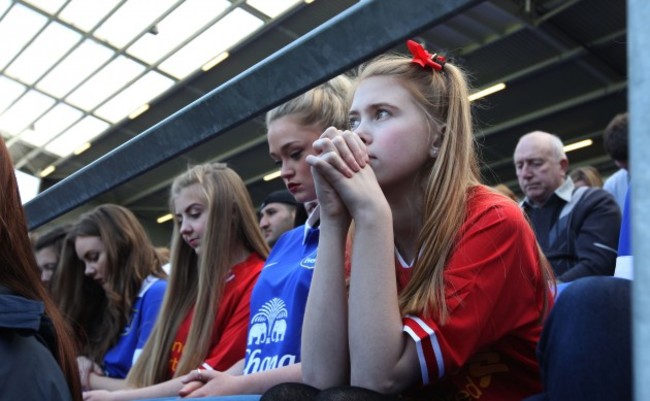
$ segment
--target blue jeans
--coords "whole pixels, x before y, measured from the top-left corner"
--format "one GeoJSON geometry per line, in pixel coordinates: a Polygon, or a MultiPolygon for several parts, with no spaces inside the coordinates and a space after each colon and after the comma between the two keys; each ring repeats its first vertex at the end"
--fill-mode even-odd
{"type": "Polygon", "coordinates": [[[526,401],[591,401],[632,400],[631,322],[631,281],[612,277],[593,276],[577,280],[563,290],[545,324],[538,348],[538,352],[544,392],[526,399],[526,401]]]}

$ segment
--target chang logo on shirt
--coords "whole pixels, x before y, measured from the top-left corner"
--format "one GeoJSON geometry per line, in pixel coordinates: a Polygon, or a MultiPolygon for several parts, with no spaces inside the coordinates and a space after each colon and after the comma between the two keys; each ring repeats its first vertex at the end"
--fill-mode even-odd
{"type": "Polygon", "coordinates": [[[297,356],[289,353],[280,355],[274,353],[274,351],[268,351],[276,348],[273,344],[284,346],[285,335],[288,327],[287,319],[289,314],[285,302],[280,298],[274,297],[263,305],[256,314],[252,317],[248,337],[248,342],[246,364],[244,368],[244,374],[250,374],[296,363],[297,356]]]}
{"type": "Polygon", "coordinates": [[[254,373],[265,371],[291,365],[296,363],[296,355],[287,354],[280,357],[276,355],[272,356],[261,357],[261,349],[256,349],[251,354],[249,349],[247,352],[248,356],[246,365],[244,369],[244,374],[247,375],[254,373]]]}
{"type": "Polygon", "coordinates": [[[284,301],[279,298],[273,298],[262,306],[257,314],[252,317],[248,337],[248,345],[256,344],[257,345],[266,343],[267,344],[283,341],[287,328],[287,324],[286,320],[288,313],[284,301]]]}
{"type": "Polygon", "coordinates": [[[316,258],[316,253],[313,254],[305,258],[300,261],[300,266],[304,268],[311,269],[315,268],[316,258]]]}

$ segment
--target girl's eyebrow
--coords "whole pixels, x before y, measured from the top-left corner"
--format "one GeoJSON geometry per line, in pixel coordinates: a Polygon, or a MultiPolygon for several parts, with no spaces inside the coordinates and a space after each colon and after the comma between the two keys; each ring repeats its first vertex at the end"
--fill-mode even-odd
{"type": "MultiPolygon", "coordinates": [[[[377,102],[379,103],[374,103],[370,104],[363,108],[366,110],[375,110],[379,108],[388,108],[395,109],[396,107],[395,105],[385,102],[377,102]]],[[[358,114],[359,112],[358,110],[354,109],[350,109],[349,114],[358,114]]]]}
{"type": "Polygon", "coordinates": [[[288,148],[294,145],[300,141],[295,140],[293,141],[288,142],[281,146],[281,151],[283,151],[288,148]]]}
{"type": "MultiPolygon", "coordinates": [[[[281,146],[279,150],[280,152],[281,153],[285,151],[286,151],[286,149],[293,145],[294,145],[299,142],[298,140],[294,140],[286,143],[281,146]]],[[[277,157],[277,154],[273,153],[275,152],[271,152],[270,151],[269,156],[273,157],[277,157]]]]}
{"type": "Polygon", "coordinates": [[[384,102],[378,102],[380,103],[371,104],[369,107],[376,109],[377,108],[394,108],[398,107],[390,103],[384,102]]]}
{"type": "Polygon", "coordinates": [[[187,212],[196,207],[200,207],[204,206],[197,202],[196,202],[189,205],[185,208],[186,213],[187,212]]]}
{"type": "Polygon", "coordinates": [[[178,218],[182,217],[182,213],[184,212],[188,212],[192,207],[197,206],[203,206],[199,203],[196,203],[196,202],[189,205],[183,210],[182,209],[181,213],[174,213],[174,216],[178,218]]]}

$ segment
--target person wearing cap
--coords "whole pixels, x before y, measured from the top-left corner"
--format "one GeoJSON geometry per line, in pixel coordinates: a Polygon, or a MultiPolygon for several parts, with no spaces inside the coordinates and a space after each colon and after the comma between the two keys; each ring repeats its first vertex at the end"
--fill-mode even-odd
{"type": "Polygon", "coordinates": [[[273,247],[276,242],[283,233],[295,227],[297,209],[299,205],[289,191],[285,190],[279,190],[270,193],[264,200],[260,208],[259,215],[259,226],[266,241],[269,247],[273,247]]]}

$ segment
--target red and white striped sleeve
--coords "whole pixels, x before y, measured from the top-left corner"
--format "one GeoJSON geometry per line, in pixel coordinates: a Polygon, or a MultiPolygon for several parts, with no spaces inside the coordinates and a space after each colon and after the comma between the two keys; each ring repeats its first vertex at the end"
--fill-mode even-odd
{"type": "Polygon", "coordinates": [[[406,315],[403,319],[403,331],[407,333],[415,342],[419,360],[423,385],[429,384],[432,380],[436,381],[443,377],[445,373],[443,354],[434,329],[419,317],[412,315],[406,315]]]}

